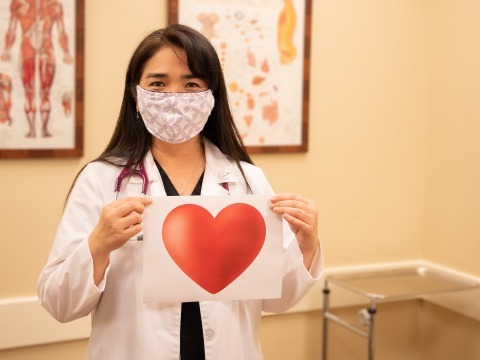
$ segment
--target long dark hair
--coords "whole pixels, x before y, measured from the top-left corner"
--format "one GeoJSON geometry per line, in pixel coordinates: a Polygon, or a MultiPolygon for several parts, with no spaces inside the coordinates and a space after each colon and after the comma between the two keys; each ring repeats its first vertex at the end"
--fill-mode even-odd
{"type": "Polygon", "coordinates": [[[134,167],[138,166],[152,146],[152,139],[143,122],[137,118],[136,101],[136,86],[139,82],[147,61],[161,48],[167,46],[175,46],[185,51],[189,68],[195,76],[205,81],[208,87],[213,93],[215,104],[210,116],[201,134],[206,137],[219,148],[221,152],[235,161],[245,179],[249,192],[251,190],[240,164],[240,160],[252,164],[253,163],[243,144],[230,109],[224,77],[219,58],[213,46],[201,33],[187,26],[179,24],[172,24],[163,29],[152,32],[143,39],[134,52],[130,60],[127,70],[122,104],[113,134],[106,148],[94,161],[101,161],[120,166],[134,167]]]}
{"type": "Polygon", "coordinates": [[[139,45],[133,54],[127,69],[123,99],[121,108],[114,132],[106,148],[96,160],[122,165],[137,166],[152,146],[151,136],[142,121],[137,118],[136,103],[136,86],[139,82],[146,63],[159,49],[165,46],[173,46],[181,48],[185,51],[189,68],[195,76],[205,81],[208,88],[212,90],[215,101],[215,105],[202,133],[226,155],[232,158],[240,168],[239,161],[253,163],[244,146],[230,110],[225,82],[220,62],[217,53],[209,41],[199,32],[189,27],[178,24],[172,24],[164,29],[158,30],[148,35],[139,45]]]}

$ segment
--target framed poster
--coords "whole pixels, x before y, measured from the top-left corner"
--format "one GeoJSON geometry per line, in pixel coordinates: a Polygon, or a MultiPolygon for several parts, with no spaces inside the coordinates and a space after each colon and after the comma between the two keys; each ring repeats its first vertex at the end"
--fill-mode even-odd
{"type": "Polygon", "coordinates": [[[309,63],[310,57],[311,0],[228,0],[169,0],[169,22],[187,25],[199,31],[209,39],[217,51],[224,71],[232,111],[243,141],[250,153],[275,152],[305,152],[308,148],[309,63]]]}
{"type": "Polygon", "coordinates": [[[83,58],[84,24],[84,0],[0,0],[0,158],[74,157],[83,155],[83,58]]]}

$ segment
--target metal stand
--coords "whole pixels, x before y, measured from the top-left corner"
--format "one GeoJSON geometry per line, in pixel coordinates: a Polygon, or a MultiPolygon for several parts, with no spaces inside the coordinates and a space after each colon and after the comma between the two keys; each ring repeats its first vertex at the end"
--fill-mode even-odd
{"type": "Polygon", "coordinates": [[[375,299],[371,299],[370,308],[360,310],[359,315],[363,324],[368,326],[368,331],[367,331],[345,320],[330,312],[329,303],[329,298],[331,290],[328,286],[328,280],[326,280],[323,292],[324,296],[323,303],[323,330],[322,353],[322,360],[327,360],[328,352],[328,322],[332,321],[349,330],[363,337],[367,338],[368,342],[368,360],[374,360],[374,332],[375,316],[377,312],[376,302],[375,299]]]}
{"type": "Polygon", "coordinates": [[[327,277],[323,291],[323,319],[322,360],[327,360],[328,352],[328,324],[332,321],[368,340],[368,360],[374,360],[375,340],[375,319],[377,312],[377,302],[383,301],[402,300],[417,298],[421,295],[458,291],[476,288],[480,285],[476,282],[437,270],[421,266],[419,267],[409,267],[390,270],[365,272],[345,273],[341,275],[327,277]],[[362,327],[351,323],[341,318],[330,311],[330,300],[331,290],[328,284],[333,284],[368,298],[370,302],[369,307],[359,310],[358,319],[362,327]]]}
{"type": "Polygon", "coordinates": [[[327,314],[329,314],[328,309],[329,311],[329,298],[330,290],[328,287],[328,280],[325,281],[325,286],[323,290],[324,297],[323,302],[323,323],[322,354],[322,360],[327,360],[327,356],[328,334],[328,319],[327,314]]]}

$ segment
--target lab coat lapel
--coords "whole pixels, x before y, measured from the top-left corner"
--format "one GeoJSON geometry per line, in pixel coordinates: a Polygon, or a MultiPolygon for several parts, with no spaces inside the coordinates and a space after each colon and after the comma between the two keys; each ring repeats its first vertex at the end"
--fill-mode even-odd
{"type": "MultiPolygon", "coordinates": [[[[238,182],[238,170],[235,163],[231,161],[212,143],[208,139],[204,138],[206,165],[202,186],[201,195],[228,195],[229,191],[222,186],[223,183],[233,184],[238,182]]],[[[155,163],[151,151],[149,151],[144,158],[145,167],[149,181],[147,195],[151,197],[158,196],[166,196],[165,189],[162,180],[155,163]]],[[[136,189],[141,182],[140,177],[131,177],[128,184],[137,184],[135,187],[136,189]]],[[[138,191],[132,196],[138,196],[138,191]]]]}
{"type": "Polygon", "coordinates": [[[222,186],[223,182],[230,184],[238,182],[238,171],[235,163],[230,161],[216,146],[204,137],[205,154],[206,158],[206,165],[201,194],[204,195],[228,195],[229,191],[222,186]]]}
{"type": "Polygon", "coordinates": [[[144,159],[145,166],[149,180],[149,188],[147,192],[148,196],[152,197],[157,196],[166,196],[166,194],[162,179],[156,165],[151,151],[148,151],[144,159]]]}

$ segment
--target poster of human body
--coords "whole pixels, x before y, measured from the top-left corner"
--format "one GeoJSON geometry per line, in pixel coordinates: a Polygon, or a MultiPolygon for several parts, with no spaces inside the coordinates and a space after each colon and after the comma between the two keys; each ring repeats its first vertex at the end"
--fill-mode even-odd
{"type": "Polygon", "coordinates": [[[37,150],[48,149],[74,149],[77,145],[75,139],[76,75],[76,0],[0,0],[0,150],[17,149],[37,150]]]}
{"type": "Polygon", "coordinates": [[[170,14],[170,20],[191,26],[207,37],[217,50],[225,75],[230,102],[237,126],[245,145],[251,149],[281,147],[285,150],[290,147],[291,151],[306,151],[308,88],[305,84],[305,73],[305,58],[307,42],[305,29],[309,27],[306,16],[308,0],[231,0],[227,1],[213,0],[178,0],[170,14]]]}

